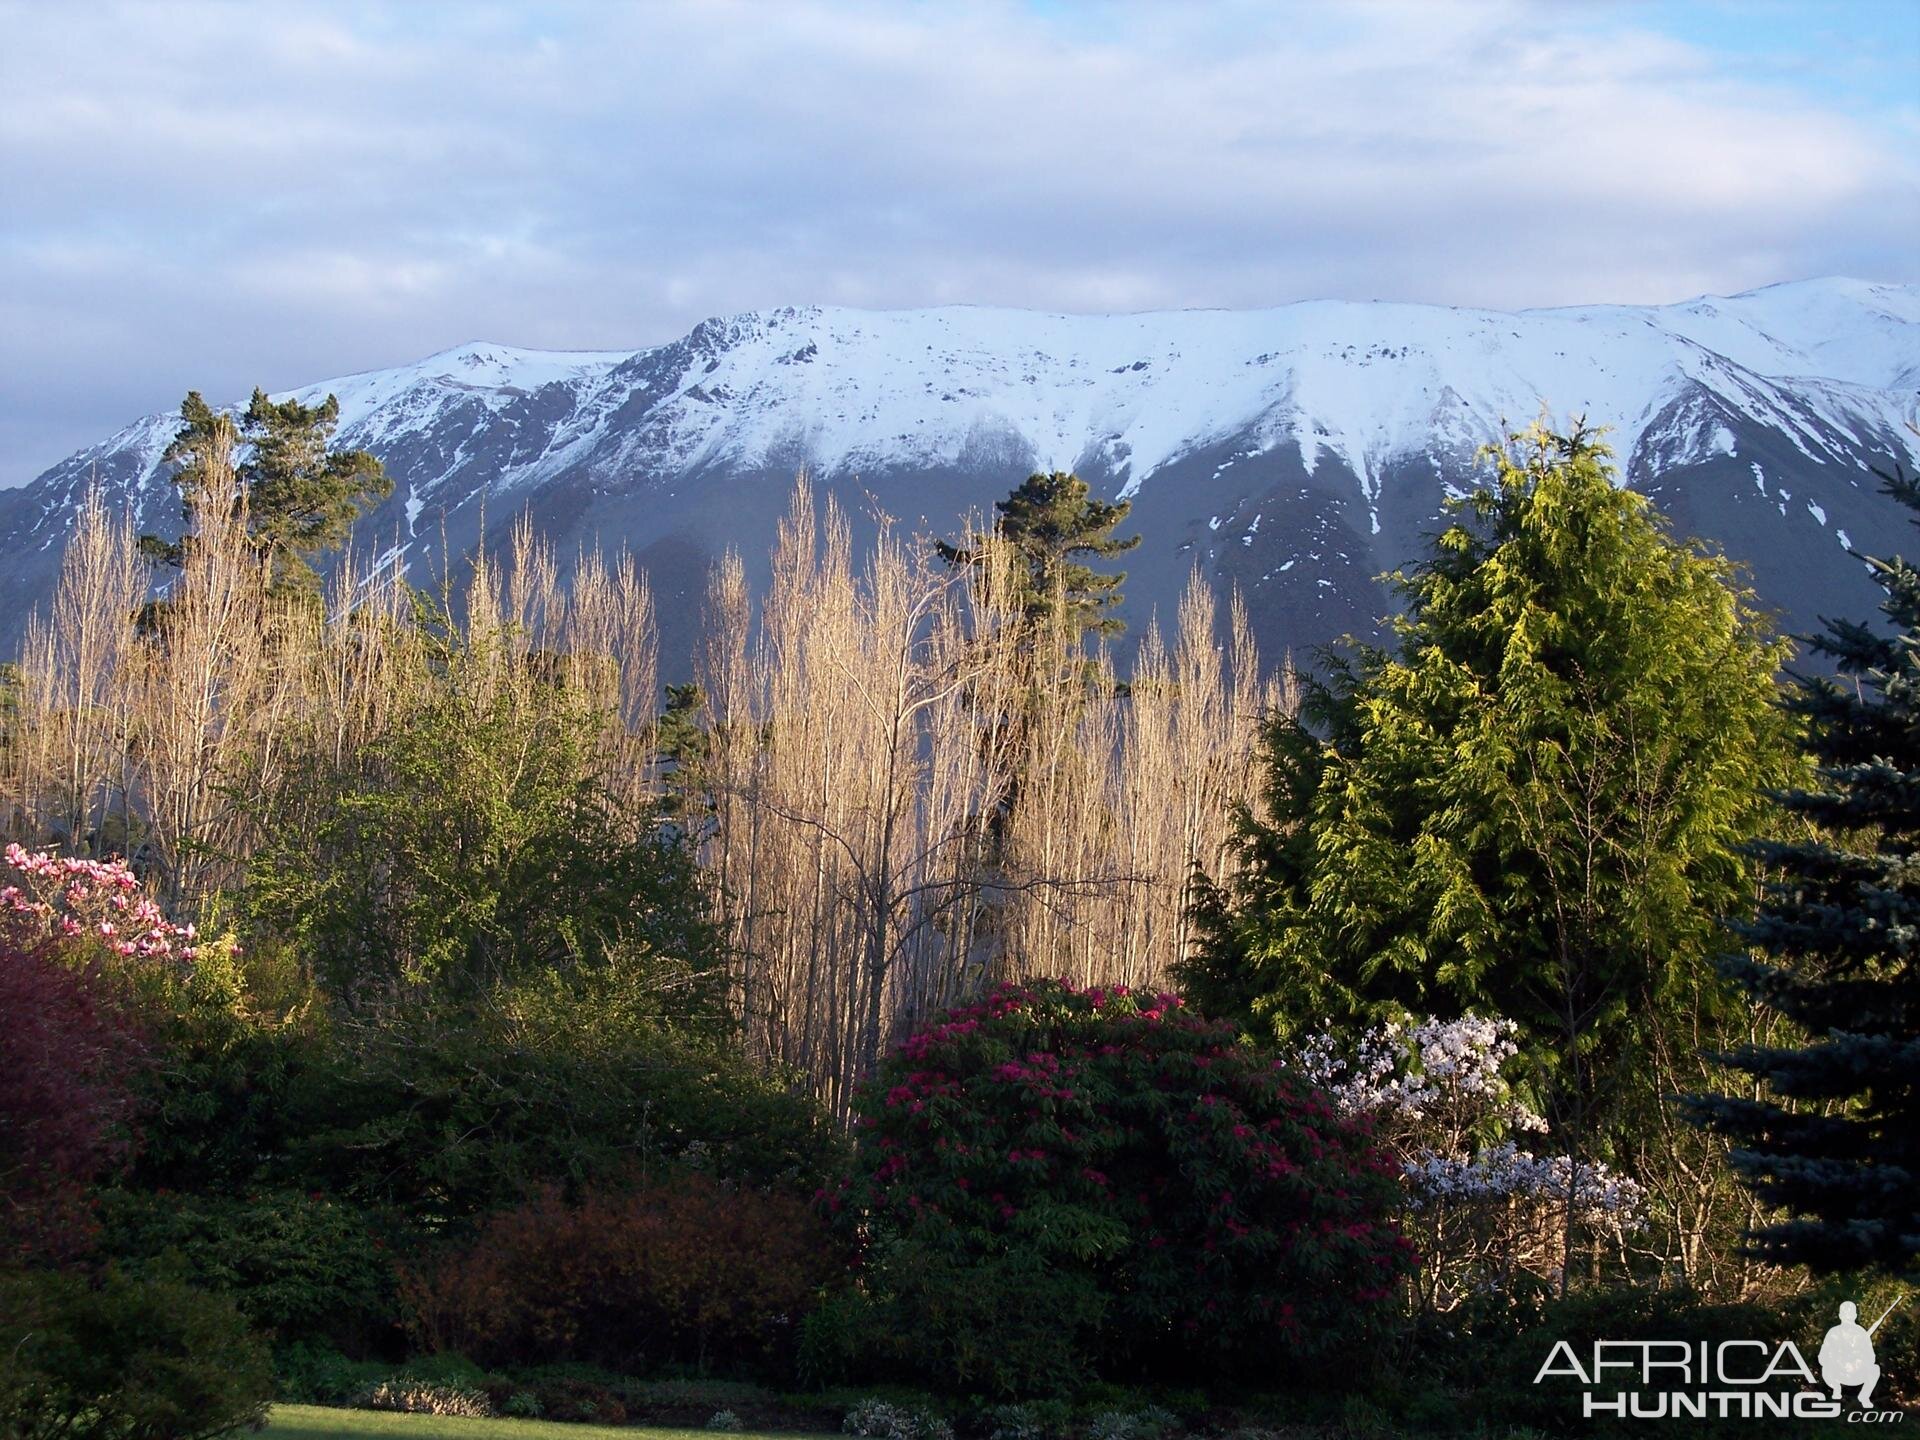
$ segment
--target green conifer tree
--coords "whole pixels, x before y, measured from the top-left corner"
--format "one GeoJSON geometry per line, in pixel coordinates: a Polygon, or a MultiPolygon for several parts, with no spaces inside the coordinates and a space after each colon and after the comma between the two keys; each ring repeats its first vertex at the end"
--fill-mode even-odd
{"type": "MultiPolygon", "coordinates": [[[[1828,1272],[1873,1266],[1911,1277],[1920,1269],[1920,971],[1914,960],[1920,941],[1920,569],[1899,558],[1872,561],[1891,634],[1854,621],[1834,621],[1812,644],[1833,661],[1842,679],[1799,675],[1788,706],[1803,719],[1820,783],[1779,797],[1787,810],[1812,822],[1810,838],[1766,843],[1755,850],[1774,872],[1761,913],[1740,934],[1766,958],[1730,957],[1724,967],[1757,1003],[1797,1024],[1800,1043],[1743,1046],[1728,1058],[1760,1085],[1756,1094],[1697,1096],[1689,1106],[1696,1120],[1733,1141],[1732,1165],[1762,1201],[1786,1213],[1751,1236],[1763,1257],[1828,1272]]],[[[1881,476],[1890,495],[1920,510],[1920,481],[1898,473],[1881,476]]]]}
{"type": "MultiPolygon", "coordinates": [[[[1080,557],[1110,558],[1138,547],[1141,537],[1116,538],[1112,532],[1130,514],[1130,501],[1112,503],[1091,499],[1088,485],[1073,473],[1057,472],[1033,474],[1005,499],[996,503],[995,536],[1012,546],[1017,557],[1022,609],[1036,623],[1055,622],[1067,637],[1116,634],[1125,624],[1109,612],[1120,602],[1124,572],[1102,573],[1085,564],[1080,557]]],[[[938,551],[950,564],[979,563],[983,536],[961,546],[940,543],[938,551]]]]}
{"type": "Polygon", "coordinates": [[[317,406],[274,401],[258,388],[241,418],[213,410],[198,392],[190,392],[181,408],[182,427],[163,456],[175,469],[172,479],[180,495],[186,534],[173,542],[151,535],[141,537],[141,550],[157,563],[178,567],[185,560],[200,508],[217,498],[245,510],[248,534],[260,563],[269,569],[271,589],[280,594],[312,594],[319,584],[311,559],[340,547],[365,506],[391,494],[393,484],[379,461],[367,451],[336,451],[329,448],[340,407],[332,394],[317,406]]]}
{"type": "Polygon", "coordinates": [[[1315,690],[1301,717],[1276,719],[1268,736],[1271,819],[1242,819],[1243,876],[1199,904],[1203,944],[1186,980],[1202,996],[1284,1037],[1406,1013],[1499,1014],[1520,1024],[1545,1109],[1569,1150],[1601,1158],[1609,1125],[1624,1133],[1626,1106],[1658,1104],[1655,1058],[1737,1008],[1712,963],[1726,942],[1718,917],[1738,910],[1752,883],[1743,846],[1761,827],[1766,786],[1785,782],[1791,750],[1773,695],[1781,645],[1768,641],[1726,562],[1671,539],[1645,499],[1614,484],[1606,447],[1581,426],[1563,437],[1536,426],[1501,453],[1495,483],[1454,505],[1456,519],[1421,565],[1393,577],[1406,601],[1390,650],[1356,647],[1315,690]]]}

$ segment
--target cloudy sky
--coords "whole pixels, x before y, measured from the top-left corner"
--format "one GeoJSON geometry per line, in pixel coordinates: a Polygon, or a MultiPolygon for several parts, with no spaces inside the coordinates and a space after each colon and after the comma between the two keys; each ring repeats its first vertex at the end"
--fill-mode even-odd
{"type": "Polygon", "coordinates": [[[473,338],[550,348],[630,348],[674,338],[704,316],[798,302],[890,307],[959,302],[1084,311],[1376,298],[1504,307],[1600,301],[1658,302],[1825,273],[1920,282],[1920,0],[1414,0],[1344,3],[694,3],[87,4],[0,3],[0,484],[17,483],[138,414],[174,406],[190,386],[220,399],[408,361],[473,338]]]}

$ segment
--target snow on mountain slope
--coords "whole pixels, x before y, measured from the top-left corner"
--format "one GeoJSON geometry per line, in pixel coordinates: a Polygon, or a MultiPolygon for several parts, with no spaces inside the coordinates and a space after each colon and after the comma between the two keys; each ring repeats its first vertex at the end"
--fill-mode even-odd
{"type": "MultiPolygon", "coordinates": [[[[1369,491],[1382,462],[1431,450],[1468,451],[1542,408],[1609,426],[1622,461],[1635,462],[1652,419],[1691,382],[1739,410],[1764,414],[1787,434],[1810,442],[1809,420],[1847,429],[1850,414],[1896,419],[1901,399],[1873,393],[1903,384],[1920,358],[1920,298],[1912,288],[1818,281],[1666,307],[1598,307],[1505,313],[1404,305],[1309,302],[1270,310],[1085,317],[958,307],[897,313],[810,308],[708,323],[720,343],[654,403],[663,423],[649,440],[670,466],[759,465],[790,454],[823,471],[952,463],[983,442],[1016,440],[1042,465],[1068,467],[1098,456],[1133,492],[1169,461],[1250,427],[1264,446],[1297,445],[1309,470],[1322,450],[1338,456],[1369,491]]],[[[477,394],[492,408],[558,382],[577,390],[580,412],[540,457],[501,477],[510,484],[539,480],[606,433],[622,366],[648,353],[563,355],[470,345],[407,368],[310,387],[306,394],[340,393],[348,433],[368,446],[417,425],[450,394],[477,394]]],[[[1662,435],[1652,466],[1696,457],[1714,442],[1711,432],[1662,435]]]]}
{"type": "MultiPolygon", "coordinates": [[[[1313,563],[1396,565],[1444,494],[1470,482],[1476,449],[1541,412],[1607,426],[1627,480],[1657,490],[1696,470],[1755,486],[1748,469],[1828,472],[1828,484],[1857,491],[1866,465],[1913,458],[1920,443],[1907,428],[1920,378],[1920,288],[1828,278],[1658,307],[1590,306],[1507,313],[1399,304],[1311,302],[1264,310],[1077,316],[963,307],[894,312],[802,307],[707,321],[673,344],[625,352],[542,352],[475,342],[406,366],[306,386],[301,398],[339,397],[342,442],[375,450],[396,477],[396,499],[368,522],[409,564],[423,564],[443,526],[452,544],[527,509],[559,535],[646,546],[690,535],[700,548],[765,530],[749,481],[807,468],[826,479],[860,477],[891,507],[985,505],[1028,468],[1075,468],[1164,527],[1167,553],[1232,569],[1212,540],[1225,514],[1267,515],[1266,529],[1219,535],[1263,551],[1332,526],[1348,537],[1323,555],[1304,548],[1236,581],[1302,587],[1326,623],[1363,611],[1323,603],[1359,584],[1349,573],[1307,575],[1313,563]]],[[[97,477],[156,529],[177,521],[159,461],[175,422],[161,415],[139,421],[0,501],[0,596],[37,599],[50,579],[46,564],[85,484],[97,477]]],[[[1712,495],[1745,493],[1718,479],[1686,486],[1701,534],[1738,533],[1749,551],[1772,543],[1712,495]]],[[[1802,524],[1852,503],[1801,495],[1802,524]]],[[[1833,564],[1853,564],[1829,531],[1833,564]]],[[[1758,496],[1787,515],[1762,478],[1758,496]]]]}

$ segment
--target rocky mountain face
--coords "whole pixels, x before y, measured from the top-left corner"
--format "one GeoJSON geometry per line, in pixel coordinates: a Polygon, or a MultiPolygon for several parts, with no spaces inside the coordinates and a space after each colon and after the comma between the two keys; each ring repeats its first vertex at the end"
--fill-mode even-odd
{"type": "MultiPolygon", "coordinates": [[[[968,307],[885,313],[808,307],[708,321],[672,344],[624,353],[554,353],[472,343],[409,366],[322,382],[296,393],[341,400],[340,443],[379,454],[397,483],[392,498],[364,520],[358,545],[427,584],[483,539],[496,544],[523,514],[567,556],[592,546],[632,549],[655,581],[668,672],[685,667],[708,565],[730,545],[760,566],[799,469],[864,515],[877,507],[912,526],[949,536],[1034,469],[1076,469],[1099,493],[1133,500],[1126,618],[1166,615],[1192,567],[1244,593],[1267,655],[1373,631],[1391,602],[1375,577],[1417,556],[1447,497],[1476,482],[1478,448],[1541,413],[1609,426],[1623,481],[1653,496],[1681,533],[1701,537],[1746,564],[1759,597],[1795,633],[1815,628],[1821,615],[1869,613],[1878,597],[1857,554],[1912,548],[1906,514],[1879,493],[1870,467],[1915,463],[1920,440],[1909,427],[1920,395],[1920,288],[1827,278],[1662,307],[1603,306],[1510,312],[1318,301],[1259,311],[1067,316],[968,307]]],[[[146,417],[0,497],[0,645],[10,650],[29,609],[47,598],[76,506],[93,482],[155,532],[178,527],[178,506],[159,459],[178,422],[171,414],[146,417]]]]}

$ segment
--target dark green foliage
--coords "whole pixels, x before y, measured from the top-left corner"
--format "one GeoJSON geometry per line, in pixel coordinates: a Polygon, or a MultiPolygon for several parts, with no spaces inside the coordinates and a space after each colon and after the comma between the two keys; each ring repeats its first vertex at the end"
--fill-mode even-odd
{"type": "Polygon", "coordinates": [[[273,1357],[275,1400],[291,1404],[337,1405],[391,1376],[395,1367],[388,1361],[351,1359],[326,1342],[297,1341],[275,1347],[273,1357]]]}
{"type": "MultiPolygon", "coordinates": [[[[1274,711],[1262,727],[1261,815],[1245,809],[1235,816],[1235,842],[1242,868],[1228,889],[1197,873],[1193,911],[1199,943],[1177,972],[1188,996],[1205,1013],[1234,1018],[1254,1033],[1273,1033],[1293,1039],[1323,1016],[1359,1029],[1377,1006],[1361,1003],[1319,951],[1310,919],[1312,881],[1319,865],[1317,817],[1334,808],[1320,797],[1321,782],[1338,757],[1357,754],[1363,737],[1352,664],[1344,656],[1328,655],[1328,677],[1302,676],[1299,712],[1274,711]]],[[[1376,665],[1385,661],[1378,652],[1362,651],[1363,660],[1376,665]]]]}
{"type": "Polygon", "coordinates": [[[110,1274],[96,1282],[79,1275],[42,1272],[0,1276],[0,1434],[16,1440],[199,1440],[261,1423],[272,1391],[267,1348],[252,1335],[230,1301],[171,1280],[110,1274]]]}
{"type": "Polygon", "coordinates": [[[1164,1373],[1265,1375],[1355,1340],[1380,1318],[1413,1257],[1389,1217],[1400,1193],[1388,1166],[1312,1084],[1283,1069],[1270,1052],[1236,1041],[1232,1025],[1191,1016],[1172,995],[1143,1003],[1126,994],[1045,984],[1003,987],[981,1003],[951,1012],[890,1055],[862,1099],[855,1177],[827,1203],[864,1246],[866,1283],[882,1343],[900,1366],[936,1380],[1011,1394],[1045,1391],[1073,1372],[1141,1367],[1164,1373]]]}
{"type": "MultiPolygon", "coordinates": [[[[1090,1373],[1112,1308],[1099,1280],[1084,1270],[1061,1266],[1045,1244],[981,1250],[956,1242],[959,1236],[925,1233],[889,1236],[877,1242],[866,1257],[874,1301],[864,1300],[858,1324],[858,1350],[870,1367],[877,1355],[890,1357],[897,1370],[938,1387],[948,1375],[970,1392],[1002,1397],[1068,1394],[1090,1373]]],[[[825,1369],[820,1339],[811,1336],[814,1366],[825,1369]]],[[[842,1361],[839,1374],[860,1374],[858,1361],[842,1361]]]]}
{"type": "MultiPolygon", "coordinates": [[[[1013,547],[1021,605],[1030,621],[1058,626],[1069,638],[1078,639],[1083,633],[1112,634],[1123,628],[1123,622],[1108,612],[1119,602],[1124,573],[1102,574],[1083,563],[1080,557],[1110,558],[1137,547],[1141,537],[1115,538],[1111,532],[1130,514],[1130,501],[1112,503],[1090,499],[1087,483],[1066,472],[1035,473],[996,506],[995,537],[1013,547]]],[[[972,564],[981,562],[981,540],[964,546],[941,544],[938,552],[951,564],[972,564]]]]}
{"type": "MultiPolygon", "coordinates": [[[[1920,570],[1896,558],[1873,562],[1889,629],[1838,620],[1813,645],[1833,660],[1842,679],[1800,676],[1788,704],[1804,720],[1820,783],[1779,795],[1782,806],[1822,828],[1810,838],[1756,847],[1772,872],[1762,911],[1740,934],[1767,958],[1731,957],[1727,971],[1759,1005],[1791,1019],[1805,1038],[1801,1044],[1743,1046],[1730,1058],[1761,1086],[1759,1094],[1696,1097],[1695,1117],[1734,1141],[1733,1164],[1762,1201],[1787,1213],[1752,1236],[1755,1249],[1767,1258],[1828,1272],[1875,1266],[1910,1277],[1920,1272],[1920,972],[1913,953],[1920,919],[1920,570]]],[[[1894,475],[1885,488],[1906,505],[1920,510],[1920,484],[1894,475]]]]}
{"type": "Polygon", "coordinates": [[[141,549],[157,562],[179,566],[203,505],[220,502],[244,508],[247,532],[261,563],[269,568],[273,589],[290,593],[311,593],[318,585],[310,559],[340,547],[365,506],[391,494],[392,483],[378,460],[366,451],[334,451],[329,447],[340,407],[331,394],[317,407],[291,400],[277,403],[257,388],[242,418],[211,409],[198,392],[190,392],[181,408],[182,427],[163,458],[177,467],[173,477],[190,537],[174,543],[143,536],[141,549]]]}
{"type": "Polygon", "coordinates": [[[626,954],[453,995],[426,987],[345,1011],[286,973],[284,953],[266,945],[237,959],[215,946],[188,975],[151,971],[137,991],[161,1060],[141,1077],[150,1133],[122,1192],[113,1197],[106,1249],[139,1266],[182,1267],[196,1283],[233,1290],[250,1316],[285,1343],[325,1341],[357,1355],[386,1346],[399,1322],[385,1261],[554,1185],[575,1189],[678,1162],[758,1183],[810,1189],[834,1163],[838,1144],[805,1093],[745,1058],[713,1014],[663,979],[645,955],[626,954]]]}
{"type": "Polygon", "coordinates": [[[659,718],[656,729],[656,744],[659,754],[682,770],[694,767],[707,756],[711,741],[699,722],[706,705],[706,697],[698,683],[689,683],[667,686],[665,691],[667,703],[659,718]]]}
{"type": "Polygon", "coordinates": [[[1607,449],[1582,429],[1563,437],[1536,427],[1502,455],[1495,483],[1454,505],[1457,520],[1418,567],[1393,577],[1407,601],[1392,650],[1356,649],[1314,690],[1299,719],[1276,718],[1268,734],[1270,822],[1242,819],[1246,876],[1202,902],[1205,951],[1192,979],[1197,991],[1251,1013],[1283,1038],[1405,1011],[1511,1017],[1541,1074],[1547,1113],[1577,1156],[1606,1151],[1605,1131],[1629,1132],[1628,1109],[1661,1104],[1658,1092],[1732,1010],[1711,958],[1726,942],[1720,919],[1748,904],[1753,866],[1742,848],[1765,820],[1764,790],[1792,773],[1787,725],[1771,701],[1782,645],[1768,640],[1727,562],[1672,539],[1645,499],[1614,485],[1607,449]]]}
{"type": "Polygon", "coordinates": [[[411,999],[343,1021],[321,1064],[298,1079],[287,1100],[289,1176],[371,1208],[413,1214],[425,1226],[459,1226],[488,1211],[521,1202],[552,1184],[572,1190],[674,1162],[697,1162],[719,1175],[758,1184],[812,1185],[833,1162],[837,1145],[810,1098],[741,1054],[730,1038],[661,1021],[659,995],[647,968],[618,961],[600,969],[544,974],[464,1000],[411,999]]]}
{"type": "Polygon", "coordinates": [[[126,1266],[177,1274],[199,1289],[228,1294],[254,1329],[268,1336],[321,1339],[361,1351],[388,1338],[395,1327],[394,1270],[391,1250],[367,1213],[321,1193],[283,1190],[238,1196],[123,1190],[107,1195],[104,1244],[126,1266]]]}
{"type": "Polygon", "coordinates": [[[714,740],[702,723],[707,703],[705,693],[697,683],[666,686],[666,705],[655,724],[654,744],[663,779],[663,808],[679,831],[695,843],[710,830],[715,811],[715,799],[709,787],[707,768],[714,740]]]}
{"type": "Polygon", "coordinates": [[[181,425],[163,456],[163,462],[176,467],[171,478],[181,499],[181,513],[188,534],[173,542],[152,534],[142,535],[138,543],[143,554],[156,564],[179,568],[183,564],[195,530],[207,505],[226,504],[237,508],[245,500],[237,481],[238,452],[242,443],[238,424],[231,413],[213,410],[197,390],[187,394],[180,411],[181,425]]]}
{"type": "Polygon", "coordinates": [[[256,1188],[264,1159],[284,1147],[290,1130],[286,1106],[292,1077],[314,1063],[322,1041],[311,1016],[316,1002],[309,982],[288,970],[284,953],[269,945],[240,952],[226,944],[203,946],[191,968],[129,964],[114,972],[158,1058],[138,1074],[137,1094],[144,1134],[126,1182],[132,1187],[232,1195],[256,1188]]]}
{"type": "Polygon", "coordinates": [[[702,1151],[719,1173],[808,1184],[831,1151],[810,1104],[737,1053],[725,997],[725,956],[684,838],[649,808],[633,814],[612,798],[603,715],[562,681],[508,670],[485,645],[457,639],[426,610],[417,686],[385,733],[343,761],[319,741],[292,756],[244,897],[249,927],[310,959],[327,999],[330,1033],[279,1109],[288,1133],[275,1173],[373,1206],[413,1212],[427,1227],[460,1223],[554,1184],[574,1187],[702,1151]]]}

